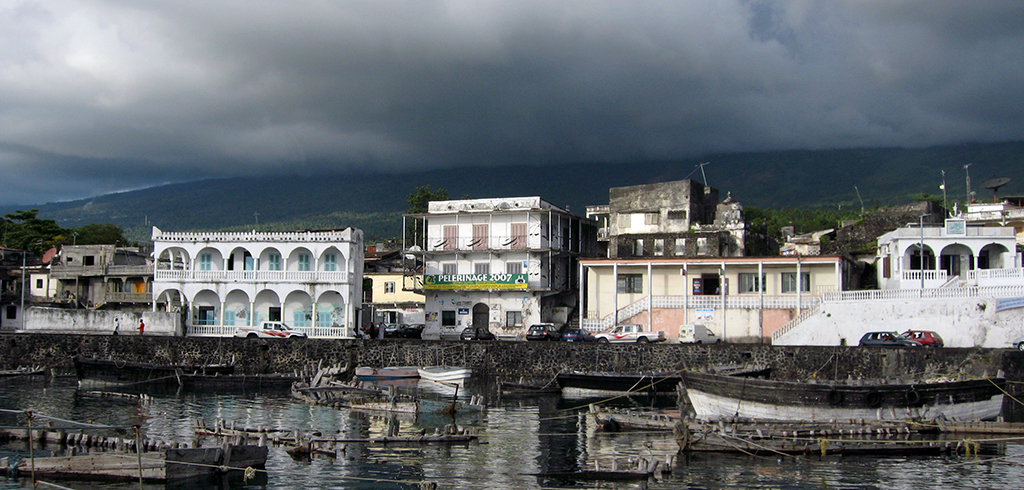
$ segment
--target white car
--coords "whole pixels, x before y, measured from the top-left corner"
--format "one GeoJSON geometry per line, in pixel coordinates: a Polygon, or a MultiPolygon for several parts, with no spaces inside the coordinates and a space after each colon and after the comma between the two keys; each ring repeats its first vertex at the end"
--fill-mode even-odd
{"type": "Polygon", "coordinates": [[[1013,340],[1012,345],[1015,349],[1024,351],[1024,335],[1013,340]]]}
{"type": "Polygon", "coordinates": [[[238,327],[233,336],[243,338],[305,338],[308,336],[303,332],[293,330],[287,325],[282,322],[276,321],[264,321],[257,327],[238,327]]]}

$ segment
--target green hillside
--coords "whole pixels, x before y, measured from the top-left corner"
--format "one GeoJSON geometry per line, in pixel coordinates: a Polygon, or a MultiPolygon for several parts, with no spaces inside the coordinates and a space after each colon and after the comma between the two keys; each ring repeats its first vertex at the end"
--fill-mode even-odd
{"type": "Polygon", "coordinates": [[[945,170],[949,202],[965,200],[964,164],[971,163],[972,188],[980,201],[991,199],[991,191],[980,188],[983,182],[993,177],[1009,177],[1013,180],[999,192],[1004,195],[1021,195],[1024,184],[1024,142],[970,144],[919,149],[890,148],[721,154],[677,161],[602,163],[583,163],[567,165],[453,168],[395,174],[352,174],[219,179],[169,185],[70,202],[25,205],[0,209],[3,213],[38,207],[40,218],[52,219],[66,229],[93,223],[112,223],[123,228],[131,240],[148,241],[152,225],[171,231],[259,229],[263,231],[355,227],[363,229],[368,240],[400,236],[407,195],[420,185],[446,189],[452,198],[537,195],[582,215],[587,205],[607,204],[608,188],[683,179],[704,180],[695,165],[704,161],[708,184],[748,205],[766,208],[860,207],[857,189],[866,208],[910,202],[924,194],[942,197],[940,170],[945,170]]]}

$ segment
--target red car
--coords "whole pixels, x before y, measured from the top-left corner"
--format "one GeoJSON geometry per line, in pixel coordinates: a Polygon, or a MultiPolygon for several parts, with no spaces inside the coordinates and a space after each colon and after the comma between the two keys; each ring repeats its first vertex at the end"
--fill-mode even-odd
{"type": "Polygon", "coordinates": [[[940,335],[936,332],[932,331],[908,330],[902,334],[905,339],[917,342],[924,346],[937,347],[944,347],[944,342],[940,335]]]}

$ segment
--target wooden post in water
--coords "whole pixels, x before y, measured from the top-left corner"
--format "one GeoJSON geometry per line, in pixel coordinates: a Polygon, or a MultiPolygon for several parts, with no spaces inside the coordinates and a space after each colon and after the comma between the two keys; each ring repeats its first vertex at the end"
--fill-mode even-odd
{"type": "Polygon", "coordinates": [[[27,433],[29,445],[31,469],[32,488],[36,489],[36,484],[34,455],[33,434],[32,426],[33,422],[33,415],[31,411],[26,411],[27,418],[28,422],[27,433]]]}
{"type": "Polygon", "coordinates": [[[143,477],[142,454],[140,442],[140,426],[138,425],[133,426],[135,432],[136,444],[137,459],[138,463],[139,489],[143,490],[143,477]]]}

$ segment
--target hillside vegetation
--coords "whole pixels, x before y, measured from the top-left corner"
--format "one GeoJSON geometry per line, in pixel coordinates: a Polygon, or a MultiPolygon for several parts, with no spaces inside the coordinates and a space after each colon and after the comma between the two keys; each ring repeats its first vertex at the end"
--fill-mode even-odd
{"type": "MultiPolygon", "coordinates": [[[[349,173],[336,175],[280,176],[210,180],[175,184],[69,202],[14,206],[0,209],[4,213],[39,208],[39,218],[52,219],[63,228],[72,229],[94,223],[110,223],[122,228],[130,241],[149,241],[152,225],[168,231],[235,230],[257,229],[262,231],[356,227],[364,230],[368,241],[402,236],[402,215],[408,208],[408,196],[424,185],[446,190],[452,198],[470,197],[539,196],[583,216],[586,206],[608,203],[608,188],[683,179],[704,180],[696,164],[710,162],[704,169],[708,184],[748,206],[767,210],[800,209],[835,209],[836,215],[824,218],[830,222],[849,216],[848,212],[910,202],[923,197],[941,200],[941,169],[946,171],[947,200],[964,202],[966,194],[963,164],[971,163],[972,188],[980,200],[991,200],[991,191],[980,188],[983,182],[994,177],[1010,177],[1013,181],[999,192],[1004,195],[1019,195],[1024,182],[1024,141],[912,149],[892,148],[723,154],[676,161],[601,163],[582,163],[567,165],[452,168],[394,174],[349,173]]],[[[785,219],[762,218],[773,226],[785,219]]]]}

